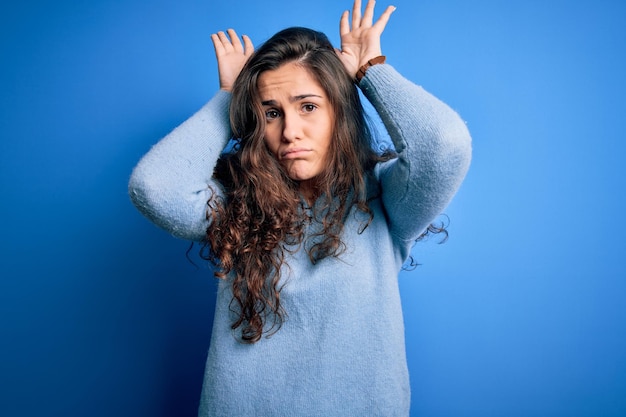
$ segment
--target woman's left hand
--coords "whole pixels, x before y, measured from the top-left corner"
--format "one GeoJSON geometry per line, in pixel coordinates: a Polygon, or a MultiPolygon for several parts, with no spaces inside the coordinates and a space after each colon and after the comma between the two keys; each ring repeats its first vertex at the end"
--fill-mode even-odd
{"type": "Polygon", "coordinates": [[[249,37],[245,35],[242,36],[243,44],[234,29],[228,29],[227,34],[223,31],[210,35],[213,43],[218,64],[218,71],[219,75],[220,89],[230,92],[236,79],[246,62],[254,51],[254,47],[249,37]]]}
{"type": "Polygon", "coordinates": [[[375,23],[373,23],[375,0],[368,0],[364,14],[361,16],[361,0],[355,0],[353,5],[351,26],[349,20],[349,11],[345,11],[341,16],[340,25],[341,47],[337,52],[340,59],[351,76],[355,77],[360,67],[367,63],[371,59],[382,55],[380,37],[391,15],[397,9],[393,6],[388,6],[383,13],[375,23]]]}

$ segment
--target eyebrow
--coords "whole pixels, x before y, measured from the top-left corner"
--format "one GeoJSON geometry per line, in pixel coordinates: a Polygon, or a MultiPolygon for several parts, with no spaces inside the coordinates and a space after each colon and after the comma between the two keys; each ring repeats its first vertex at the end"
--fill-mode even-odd
{"type": "MultiPolygon", "coordinates": [[[[296,102],[312,97],[323,98],[322,96],[315,94],[309,93],[307,94],[303,94],[291,97],[290,98],[289,100],[291,103],[296,102]]],[[[266,106],[274,106],[278,104],[275,100],[271,99],[271,100],[262,101],[261,105],[266,106]]]]}

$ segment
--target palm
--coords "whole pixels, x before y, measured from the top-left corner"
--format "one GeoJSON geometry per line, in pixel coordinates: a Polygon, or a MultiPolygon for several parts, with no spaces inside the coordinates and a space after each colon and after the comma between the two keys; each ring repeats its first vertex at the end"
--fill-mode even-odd
{"type": "Polygon", "coordinates": [[[361,16],[361,0],[355,0],[352,12],[352,22],[349,21],[349,12],[345,11],[342,15],[340,23],[341,49],[338,54],[348,73],[355,76],[359,68],[369,60],[382,54],[380,41],[380,37],[395,7],[389,6],[383,13],[375,23],[373,22],[374,12],[374,0],[369,0],[364,12],[361,16]]]}
{"type": "Polygon", "coordinates": [[[237,77],[248,59],[252,54],[254,50],[253,44],[248,36],[242,35],[243,44],[233,29],[228,29],[228,36],[223,32],[211,35],[218,63],[218,70],[219,74],[220,88],[230,92],[237,77]]]}

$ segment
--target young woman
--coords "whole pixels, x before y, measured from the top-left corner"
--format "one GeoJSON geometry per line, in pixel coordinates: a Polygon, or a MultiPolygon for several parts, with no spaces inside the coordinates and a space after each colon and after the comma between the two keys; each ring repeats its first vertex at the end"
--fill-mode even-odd
{"type": "Polygon", "coordinates": [[[405,416],[409,414],[410,392],[405,351],[403,320],[397,277],[416,240],[432,229],[431,222],[442,212],[461,184],[469,165],[471,152],[470,137],[463,121],[446,105],[398,74],[381,56],[380,36],[394,8],[390,7],[374,22],[374,1],[370,0],[362,16],[360,0],[354,3],[351,23],[347,11],[340,17],[341,50],[335,50],[323,33],[296,27],[279,32],[254,52],[250,38],[240,39],[232,29],[212,36],[217,57],[221,89],[203,108],[154,146],[135,168],[128,187],[134,204],[152,221],[178,237],[205,243],[205,255],[215,263],[220,284],[200,406],[201,416],[405,416]],[[393,153],[378,155],[371,148],[371,137],[357,91],[359,87],[383,120],[394,145],[393,153]],[[224,153],[224,148],[234,137],[236,145],[224,153]]]}

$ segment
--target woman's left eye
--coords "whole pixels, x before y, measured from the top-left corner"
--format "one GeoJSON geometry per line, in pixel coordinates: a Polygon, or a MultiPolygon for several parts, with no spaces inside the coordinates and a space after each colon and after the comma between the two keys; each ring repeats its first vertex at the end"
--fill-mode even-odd
{"type": "Polygon", "coordinates": [[[302,106],[302,110],[307,113],[313,112],[317,107],[316,105],[312,104],[305,104],[302,106]]]}

